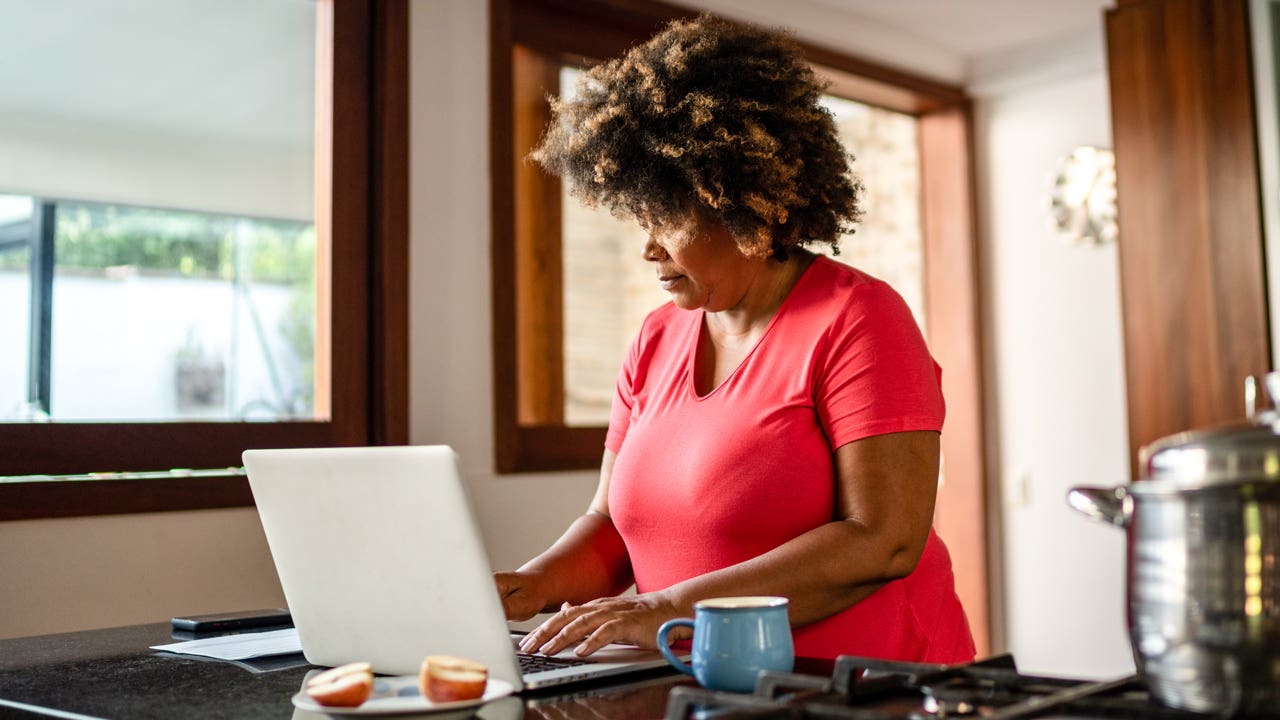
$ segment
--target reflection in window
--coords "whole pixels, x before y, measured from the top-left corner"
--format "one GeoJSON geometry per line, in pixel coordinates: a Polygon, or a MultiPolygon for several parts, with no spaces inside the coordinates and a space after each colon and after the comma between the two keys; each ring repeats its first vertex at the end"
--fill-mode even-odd
{"type": "Polygon", "coordinates": [[[0,315],[0,420],[108,421],[285,419],[313,417],[315,232],[316,183],[317,25],[326,5],[308,0],[233,0],[217,3],[134,0],[128,3],[62,0],[56,3],[7,3],[2,14],[7,26],[41,29],[12,35],[0,48],[0,190],[0,315]]]}
{"type": "MultiPolygon", "coordinates": [[[[604,209],[589,210],[569,194],[567,186],[562,189],[562,238],[563,242],[565,423],[572,426],[607,425],[616,375],[626,351],[648,313],[670,299],[655,281],[652,267],[640,258],[646,235],[634,221],[617,219],[604,209]]],[[[857,158],[852,167],[867,185],[863,201],[865,216],[857,232],[841,239],[838,259],[886,281],[902,295],[923,329],[923,252],[919,216],[919,169],[915,117],[828,95],[822,101],[835,117],[842,143],[857,158]]],[[[582,72],[567,66],[560,73],[561,93],[571,97],[582,72]]]]}
{"type": "Polygon", "coordinates": [[[46,417],[57,420],[283,419],[313,416],[315,232],[310,223],[0,195],[0,207],[27,207],[25,217],[16,213],[0,222],[0,232],[27,251],[0,254],[0,299],[32,298],[31,313],[5,312],[0,332],[28,351],[23,358],[7,349],[0,353],[0,416],[12,421],[46,417]],[[52,272],[41,273],[33,255],[52,259],[52,272]],[[54,219],[53,227],[42,233],[41,213],[54,219]]]}

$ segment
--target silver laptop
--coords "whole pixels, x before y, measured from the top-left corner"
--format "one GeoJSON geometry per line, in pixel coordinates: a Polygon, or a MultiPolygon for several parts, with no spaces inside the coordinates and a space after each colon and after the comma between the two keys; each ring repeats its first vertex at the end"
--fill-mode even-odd
{"type": "Polygon", "coordinates": [[[469,657],[488,665],[492,677],[510,682],[520,691],[666,666],[666,661],[656,652],[614,645],[592,655],[584,665],[570,651],[548,659],[551,668],[522,670],[453,450],[445,446],[248,450],[242,458],[278,575],[307,661],[328,666],[368,660],[378,674],[415,675],[425,655],[446,654],[469,657]]]}

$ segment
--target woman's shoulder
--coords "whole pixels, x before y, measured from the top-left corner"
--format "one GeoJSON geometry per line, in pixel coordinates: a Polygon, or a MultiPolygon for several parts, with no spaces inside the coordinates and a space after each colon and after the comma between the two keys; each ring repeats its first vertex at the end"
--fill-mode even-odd
{"type": "Polygon", "coordinates": [[[805,285],[811,301],[823,302],[832,308],[865,309],[869,307],[878,308],[888,305],[906,307],[906,303],[898,292],[887,282],[869,273],[847,264],[826,256],[818,255],[809,270],[810,282],[805,285]]]}
{"type": "Polygon", "coordinates": [[[680,323],[689,313],[681,310],[673,302],[669,301],[648,312],[642,323],[639,334],[642,336],[656,334],[660,334],[667,329],[680,323]]]}
{"type": "Polygon", "coordinates": [[[638,331],[633,337],[633,344],[642,349],[647,348],[651,349],[662,342],[664,338],[677,334],[688,325],[691,316],[700,314],[681,310],[672,302],[667,302],[662,305],[650,311],[644,318],[638,331]]]}
{"type": "Polygon", "coordinates": [[[917,320],[905,299],[887,282],[869,273],[825,256],[819,256],[809,270],[812,275],[789,309],[784,331],[794,338],[808,337],[817,339],[817,348],[843,352],[851,342],[883,343],[887,342],[917,344],[922,334],[917,320]]]}

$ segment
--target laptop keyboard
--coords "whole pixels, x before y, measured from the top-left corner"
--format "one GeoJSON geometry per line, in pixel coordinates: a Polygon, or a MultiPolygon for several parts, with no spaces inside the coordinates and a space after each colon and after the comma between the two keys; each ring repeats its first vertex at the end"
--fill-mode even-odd
{"type": "Polygon", "coordinates": [[[573,658],[548,656],[524,653],[517,653],[521,674],[559,669],[562,668],[593,664],[593,660],[573,658]]]}

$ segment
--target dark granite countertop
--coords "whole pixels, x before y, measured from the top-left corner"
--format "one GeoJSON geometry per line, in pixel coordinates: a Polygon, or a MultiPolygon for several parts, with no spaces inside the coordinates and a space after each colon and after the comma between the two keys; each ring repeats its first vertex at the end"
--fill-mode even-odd
{"type": "MultiPolygon", "coordinates": [[[[205,660],[154,651],[149,647],[190,637],[173,635],[168,622],[118,628],[0,640],[0,718],[34,718],[38,717],[135,719],[210,718],[307,720],[328,717],[295,709],[291,701],[311,667],[299,656],[286,656],[264,664],[277,668],[255,672],[248,664],[205,660]]],[[[692,683],[684,676],[661,671],[626,681],[583,686],[542,695],[528,694],[488,703],[475,715],[483,720],[606,718],[661,718],[671,686],[692,683]]]]}
{"type": "Polygon", "coordinates": [[[149,650],[150,645],[173,642],[168,622],[155,624],[0,641],[0,712],[15,703],[50,708],[91,717],[126,718],[288,718],[294,715],[290,697],[297,691],[309,666],[298,657],[299,665],[289,669],[255,673],[236,664],[189,658],[149,650]]]}

